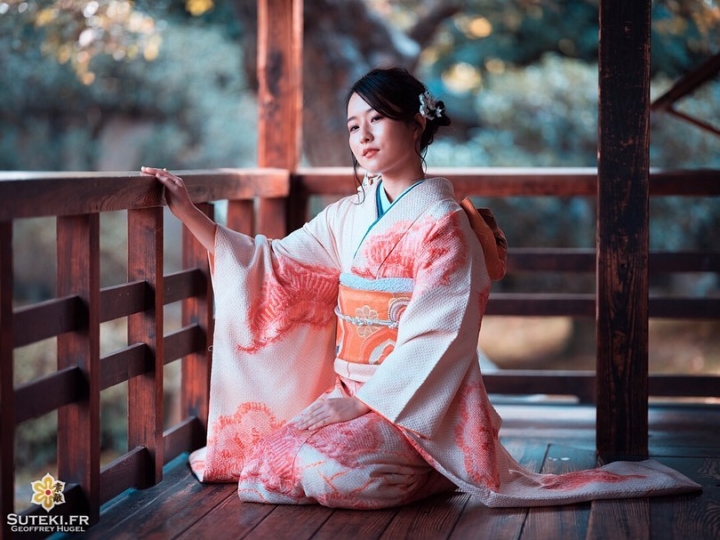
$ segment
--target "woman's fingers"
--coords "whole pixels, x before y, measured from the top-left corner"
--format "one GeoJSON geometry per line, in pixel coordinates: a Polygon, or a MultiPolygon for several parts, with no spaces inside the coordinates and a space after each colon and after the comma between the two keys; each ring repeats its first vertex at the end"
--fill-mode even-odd
{"type": "Polygon", "coordinates": [[[322,407],[322,403],[315,403],[309,407],[309,408],[302,412],[296,426],[300,429],[313,429],[318,427],[326,421],[324,407],[322,407]]]}
{"type": "Polygon", "coordinates": [[[343,398],[331,398],[318,402],[314,403],[301,413],[300,417],[296,424],[299,429],[313,429],[325,426],[331,424],[351,420],[360,416],[366,413],[370,410],[365,404],[353,397],[345,397],[343,398]]]}
{"type": "Polygon", "coordinates": [[[155,176],[156,179],[161,182],[170,193],[176,195],[181,195],[184,190],[185,192],[183,180],[179,177],[170,172],[165,169],[150,167],[141,167],[141,172],[144,174],[155,176]]]}
{"type": "Polygon", "coordinates": [[[179,185],[183,182],[179,177],[170,172],[166,169],[162,169],[151,167],[141,167],[141,171],[143,174],[152,175],[165,184],[169,183],[170,185],[174,184],[179,185]]]}

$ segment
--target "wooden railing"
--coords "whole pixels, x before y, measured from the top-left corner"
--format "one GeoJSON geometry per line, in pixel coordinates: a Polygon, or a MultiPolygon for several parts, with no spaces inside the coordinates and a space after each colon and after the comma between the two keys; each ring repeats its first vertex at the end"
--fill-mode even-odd
{"type": "MultiPolygon", "coordinates": [[[[204,444],[208,409],[213,302],[206,253],[187,233],[183,238],[183,271],[163,276],[163,192],[153,179],[135,174],[55,173],[4,173],[0,175],[0,476],[0,510],[4,516],[14,512],[14,443],[16,426],[52,411],[58,410],[58,478],[67,483],[65,504],[57,509],[63,515],[88,515],[93,523],[99,518],[99,506],[131,487],[146,487],[161,481],[163,463],[204,444]],[[44,216],[57,217],[57,298],[20,308],[13,308],[13,225],[16,220],[44,216]],[[99,281],[100,254],[99,214],[127,210],[128,238],[128,283],[101,289],[99,281]],[[128,384],[128,452],[102,468],[100,464],[100,392],[127,380],[128,384]],[[57,335],[58,371],[15,387],[13,380],[13,350],[57,335]],[[163,373],[166,363],[182,361],[181,421],[163,430],[163,373]],[[124,317],[128,319],[128,346],[101,357],[99,343],[100,324],[124,317]],[[165,334],[163,306],[182,301],[182,328],[165,334]]],[[[244,233],[277,236],[298,226],[308,217],[308,198],[314,195],[346,195],[354,190],[350,169],[306,169],[293,174],[281,169],[198,171],[182,173],[194,201],[212,217],[213,201],[228,200],[227,225],[244,233]],[[288,216],[276,213],[285,204],[288,216]]],[[[452,179],[458,196],[596,196],[597,172],[591,169],[522,170],[516,169],[453,169],[429,171],[452,179]]],[[[594,398],[595,385],[593,372],[499,372],[485,377],[489,391],[509,394],[542,393],[576,395],[589,402],[594,398]]],[[[592,317],[596,311],[594,294],[492,294],[487,314],[592,317]]],[[[542,248],[515,249],[509,249],[508,272],[595,272],[594,250],[542,248]]],[[[720,195],[720,173],[716,171],[652,172],[651,195],[720,195]]],[[[650,377],[650,394],[665,396],[720,396],[717,376],[657,375],[650,377]]],[[[720,298],[651,298],[650,313],[653,317],[720,319],[720,298]]],[[[720,272],[720,253],[650,253],[651,272],[720,272]]]]}
{"type": "MultiPolygon", "coordinates": [[[[208,409],[213,303],[206,251],[185,232],[182,249],[183,271],[163,276],[163,190],[154,179],[137,175],[3,173],[0,177],[0,503],[4,532],[8,534],[6,516],[14,512],[14,442],[17,425],[58,410],[57,478],[66,483],[65,504],[58,507],[58,514],[89,516],[91,524],[99,518],[99,506],[130,487],[144,488],[162,480],[162,466],[174,457],[204,445],[208,409]],[[13,222],[19,219],[54,215],[57,219],[57,298],[13,309],[13,222]],[[128,380],[128,452],[100,469],[100,392],[106,389],[128,380]],[[128,278],[125,284],[101,289],[99,283],[100,254],[99,213],[127,210],[128,278]],[[57,371],[14,388],[14,349],[57,336],[57,371]],[[163,430],[163,366],[182,358],[181,421],[163,430]],[[99,344],[100,324],[123,317],[128,319],[128,346],[101,358],[99,344]],[[164,334],[163,306],[182,300],[182,329],[164,334]]],[[[268,200],[288,197],[290,175],[284,170],[266,169],[182,173],[194,201],[209,215],[214,215],[210,201],[228,199],[227,225],[248,234],[285,229],[283,216],[266,216],[254,199],[268,200]]],[[[43,264],[43,254],[38,253],[38,264],[43,264]]]]}

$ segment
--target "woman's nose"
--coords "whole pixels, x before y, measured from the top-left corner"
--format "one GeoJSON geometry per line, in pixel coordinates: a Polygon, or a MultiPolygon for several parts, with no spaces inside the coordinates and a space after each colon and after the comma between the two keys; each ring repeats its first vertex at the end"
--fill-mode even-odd
{"type": "Polygon", "coordinates": [[[360,138],[363,143],[372,139],[372,134],[370,130],[367,126],[361,126],[360,129],[360,138]]]}

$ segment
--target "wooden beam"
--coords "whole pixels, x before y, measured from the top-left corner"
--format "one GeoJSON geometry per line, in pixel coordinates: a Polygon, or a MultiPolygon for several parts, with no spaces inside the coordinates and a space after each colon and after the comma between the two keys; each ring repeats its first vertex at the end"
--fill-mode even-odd
{"type": "Polygon", "coordinates": [[[648,454],[648,326],[649,172],[649,118],[651,1],[600,0],[598,196],[597,262],[597,449],[602,458],[609,460],[625,457],[638,458],[648,454]]]}
{"type": "MultiPolygon", "coordinates": [[[[263,167],[277,167],[294,171],[299,164],[301,151],[302,101],[302,49],[303,27],[303,0],[258,0],[258,107],[259,111],[258,128],[258,166],[263,167]]],[[[276,238],[287,235],[285,201],[281,199],[260,199],[258,202],[256,232],[276,238]]]]}
{"type": "Polygon", "coordinates": [[[651,105],[651,109],[659,111],[671,109],[676,102],[715,76],[720,70],[720,53],[718,53],[709,58],[698,67],[683,76],[667,91],[655,100],[651,105]]]}

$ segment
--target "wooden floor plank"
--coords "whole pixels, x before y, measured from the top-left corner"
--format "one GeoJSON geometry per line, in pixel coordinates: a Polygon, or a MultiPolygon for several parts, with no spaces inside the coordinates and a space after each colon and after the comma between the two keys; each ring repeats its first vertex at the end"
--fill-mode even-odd
{"type": "Polygon", "coordinates": [[[332,509],[316,505],[288,506],[277,505],[272,512],[255,527],[244,536],[235,536],[235,538],[244,538],[248,540],[308,540],[314,535],[333,513],[332,509]]]}
{"type": "Polygon", "coordinates": [[[144,490],[131,489],[126,491],[102,507],[100,523],[92,527],[87,534],[89,538],[109,538],[112,530],[118,527],[122,522],[132,519],[135,514],[163,499],[167,493],[179,489],[181,485],[194,480],[187,464],[187,455],[182,455],[167,464],[164,470],[163,481],[157,485],[144,490]]]}
{"type": "Polygon", "coordinates": [[[109,538],[134,540],[139,539],[162,539],[173,538],[181,534],[226,499],[235,495],[237,487],[233,484],[202,484],[192,476],[188,476],[174,488],[176,489],[167,490],[148,505],[143,507],[124,520],[118,523],[111,529],[106,531],[90,529],[88,538],[105,539],[109,538]]]}
{"type": "Polygon", "coordinates": [[[388,540],[404,539],[421,540],[435,540],[447,537],[457,521],[470,495],[462,493],[437,495],[405,507],[401,507],[380,538],[388,540]]]}
{"type": "Polygon", "coordinates": [[[335,540],[342,539],[375,540],[381,537],[396,514],[398,510],[397,508],[370,511],[358,510],[336,509],[313,537],[313,540],[335,540]]]}
{"type": "MultiPolygon", "coordinates": [[[[561,538],[565,540],[582,539],[586,538],[591,506],[589,502],[560,506],[531,508],[520,539],[532,540],[546,538],[561,538]]],[[[558,445],[551,445],[541,472],[557,474],[591,468],[596,466],[596,460],[594,451],[558,445]]]]}
{"type": "Polygon", "coordinates": [[[276,505],[243,502],[235,495],[227,498],[204,516],[178,537],[178,540],[195,540],[205,538],[220,540],[226,538],[238,539],[247,535],[271,513],[275,510],[276,505]]]}
{"type": "MultiPolygon", "coordinates": [[[[658,461],[682,473],[694,481],[705,487],[716,487],[720,486],[720,448],[716,448],[713,457],[704,453],[700,455],[693,455],[692,457],[664,456],[652,457],[658,461]]],[[[685,447],[683,456],[692,456],[691,449],[685,447]]]]}
{"type": "Polygon", "coordinates": [[[692,495],[652,498],[650,506],[650,523],[651,539],[656,540],[717,540],[720,536],[720,487],[706,487],[700,495],[692,495]]]}
{"type": "Polygon", "coordinates": [[[602,500],[592,502],[587,535],[587,540],[623,539],[642,540],[650,540],[650,502],[646,497],[639,499],[628,499],[602,500]]]}
{"type": "MultiPolygon", "coordinates": [[[[456,540],[469,540],[479,538],[518,539],[528,514],[527,508],[488,508],[476,498],[471,496],[464,509],[449,538],[456,540]]],[[[521,465],[530,470],[536,472],[540,471],[545,459],[548,445],[534,442],[527,442],[520,439],[503,439],[503,445],[508,451],[521,465]]]]}

